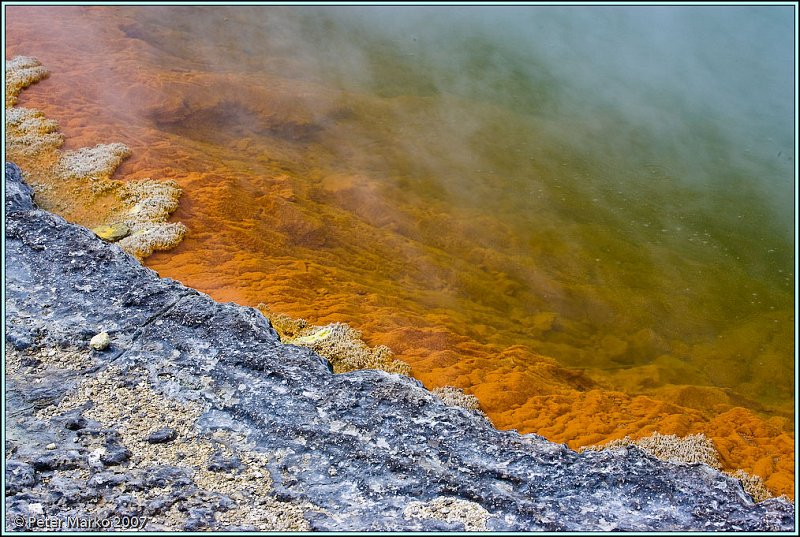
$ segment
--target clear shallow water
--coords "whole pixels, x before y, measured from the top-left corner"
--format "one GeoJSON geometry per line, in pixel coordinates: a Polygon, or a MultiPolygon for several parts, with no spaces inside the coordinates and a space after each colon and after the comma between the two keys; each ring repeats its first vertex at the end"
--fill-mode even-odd
{"type": "Polygon", "coordinates": [[[363,331],[368,342],[388,344],[429,387],[452,383],[477,394],[496,424],[582,444],[651,429],[682,434],[696,431],[649,408],[586,402],[594,389],[647,395],[677,405],[687,420],[713,419],[734,406],[744,406],[765,416],[793,417],[794,296],[793,247],[794,164],[790,10],[786,8],[468,8],[305,8],[301,9],[152,7],[118,10],[87,8],[59,11],[58,26],[48,11],[29,9],[9,27],[11,53],[37,55],[54,74],[26,93],[27,102],[61,123],[70,147],[120,140],[132,147],[133,157],[119,170],[124,177],[175,178],[185,192],[176,217],[191,228],[186,240],[173,251],[152,256],[147,265],[224,300],[269,306],[318,324],[342,320],[363,331]]]}

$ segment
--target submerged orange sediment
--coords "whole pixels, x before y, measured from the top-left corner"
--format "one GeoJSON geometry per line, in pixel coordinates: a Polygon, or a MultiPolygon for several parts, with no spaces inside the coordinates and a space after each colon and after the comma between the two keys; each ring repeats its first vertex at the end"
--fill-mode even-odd
{"type": "MultiPolygon", "coordinates": [[[[793,408],[782,403],[771,406],[755,401],[770,379],[770,364],[782,359],[779,353],[764,353],[764,369],[752,368],[759,381],[745,396],[727,386],[744,373],[722,367],[724,355],[751,344],[778,349],[774,319],[754,317],[745,337],[730,333],[716,344],[679,346],[668,336],[613,317],[603,303],[608,299],[639,305],[648,301],[642,293],[620,297],[589,283],[609,276],[600,265],[578,278],[584,267],[565,267],[557,263],[577,246],[562,243],[550,227],[558,215],[543,206],[537,236],[522,236],[517,230],[470,207],[449,205],[447,193],[421,178],[414,164],[414,144],[436,144],[435,133],[409,141],[416,134],[393,117],[426,113],[426,100],[411,98],[382,99],[361,95],[342,96],[310,80],[283,78],[262,72],[216,72],[184,56],[165,53],[177,46],[167,31],[148,42],[133,10],[118,11],[119,21],[100,10],[75,8],[61,13],[66,28],[94,24],[92,38],[107,44],[96,51],[80,37],[65,47],[45,34],[47,10],[28,9],[24,18],[9,17],[9,50],[38,56],[45,64],[69,72],[72,87],[91,87],[102,69],[110,69],[102,92],[90,99],[49,79],[47,89],[31,88],[21,99],[59,121],[70,145],[118,139],[134,150],[120,169],[136,180],[153,175],[173,180],[184,192],[173,217],[190,225],[192,230],[174,250],[149,256],[147,266],[220,299],[254,306],[265,301],[272,310],[317,324],[346,323],[360,331],[368,347],[387,346],[429,388],[453,385],[476,397],[496,427],[537,433],[575,448],[630,436],[635,439],[657,432],[681,436],[702,433],[714,443],[724,470],[742,469],[763,478],[773,493],[793,496],[794,454],[793,408]],[[575,337],[587,326],[569,317],[582,293],[589,295],[586,317],[610,319],[585,348],[575,337]],[[701,356],[715,385],[691,386],[682,383],[697,377],[701,356]],[[604,357],[606,368],[581,366],[584,356],[594,353],[604,357]],[[640,355],[656,355],[650,364],[629,364],[624,360],[640,355]],[[561,271],[557,278],[546,275],[548,266],[561,271]],[[387,157],[396,175],[386,177],[387,157]],[[534,266],[519,252],[531,250],[534,266]],[[363,118],[383,120],[381,128],[363,118]],[[83,57],[68,47],[83,47],[83,57]],[[219,130],[214,125],[236,119],[219,130]]],[[[649,275],[649,266],[627,261],[623,267],[637,286],[649,275]]],[[[608,248],[627,254],[625,241],[608,239],[608,248]]],[[[571,223],[574,233],[591,234],[591,224],[571,223]]],[[[489,182],[475,195],[492,194],[489,182]]]]}

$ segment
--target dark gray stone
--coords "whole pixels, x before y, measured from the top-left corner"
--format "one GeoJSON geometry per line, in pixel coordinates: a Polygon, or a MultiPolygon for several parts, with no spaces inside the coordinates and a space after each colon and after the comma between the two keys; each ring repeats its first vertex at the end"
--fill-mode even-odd
{"type": "Polygon", "coordinates": [[[69,389],[70,385],[60,385],[53,383],[48,384],[50,385],[33,388],[24,393],[25,398],[33,404],[35,408],[42,409],[52,405],[57,405],[69,389]]]}
{"type": "Polygon", "coordinates": [[[83,507],[87,503],[95,502],[99,499],[104,497],[105,491],[103,490],[104,486],[96,486],[96,482],[88,482],[77,477],[66,474],[55,475],[51,475],[45,492],[43,496],[46,499],[45,504],[55,505],[60,507],[77,508],[83,507]]]}
{"type": "Polygon", "coordinates": [[[63,415],[64,423],[64,427],[69,430],[76,431],[83,428],[87,426],[87,421],[81,414],[80,410],[76,410],[69,412],[71,413],[63,415]]]}
{"type": "Polygon", "coordinates": [[[136,498],[129,494],[121,494],[115,498],[115,505],[112,511],[109,513],[108,518],[113,520],[115,519],[120,522],[120,529],[128,529],[130,523],[119,519],[125,518],[136,517],[143,515],[144,508],[136,498]],[[125,525],[127,522],[128,526],[125,525]]]}
{"type": "Polygon", "coordinates": [[[144,483],[146,487],[151,488],[155,487],[162,488],[169,486],[176,488],[185,486],[191,484],[191,479],[189,469],[169,466],[160,466],[154,468],[148,469],[144,478],[144,483]]]}
{"type": "Polygon", "coordinates": [[[6,212],[19,211],[27,211],[36,209],[33,199],[33,192],[30,186],[23,181],[22,172],[18,167],[11,163],[5,163],[5,182],[6,212]]]}
{"type": "MultiPolygon", "coordinates": [[[[41,360],[33,358],[29,358],[27,357],[22,360],[21,361],[21,366],[24,367],[35,367],[42,364],[41,360]]],[[[15,347],[19,349],[21,348],[17,347],[15,347]]],[[[27,347],[22,347],[25,348],[27,347]]]]}
{"type": "MultiPolygon", "coordinates": [[[[127,482],[129,477],[124,474],[110,471],[104,471],[93,474],[88,481],[89,486],[99,488],[112,488],[127,482]]],[[[118,497],[116,501],[119,501],[118,497]]]]}
{"type": "Polygon", "coordinates": [[[217,498],[215,511],[220,512],[225,512],[236,507],[236,503],[228,496],[221,495],[217,498]]]}
{"type": "Polygon", "coordinates": [[[170,442],[177,438],[177,432],[175,429],[166,427],[148,435],[146,441],[152,444],[158,444],[170,442]]]}
{"type": "Polygon", "coordinates": [[[35,475],[34,468],[29,464],[11,459],[6,461],[5,481],[6,495],[15,495],[33,486],[36,480],[35,475]]]}
{"type": "Polygon", "coordinates": [[[210,459],[207,467],[209,471],[220,472],[226,472],[238,469],[241,467],[241,460],[237,457],[226,457],[216,452],[210,459]]]}
{"type": "Polygon", "coordinates": [[[148,502],[143,511],[144,515],[148,516],[159,515],[169,510],[176,500],[175,498],[167,497],[159,497],[148,502]]]}
{"type": "MultiPolygon", "coordinates": [[[[251,448],[274,455],[267,466],[275,499],[311,502],[322,510],[305,513],[314,531],[450,531],[463,529],[463,523],[405,518],[403,512],[408,502],[446,496],[475,502],[490,513],[487,524],[490,531],[793,531],[794,506],[778,498],[755,504],[736,481],[704,465],[671,464],[657,460],[635,448],[579,454],[536,435],[497,430],[476,412],[446,406],[414,380],[374,370],[333,375],[326,360],[305,349],[282,344],[267,320],[255,309],[219,303],[172,280],[161,278],[113,245],[102,242],[90,232],[34,207],[14,168],[7,166],[6,275],[6,338],[11,345],[76,347],[88,349],[88,340],[102,329],[114,334],[115,349],[94,355],[101,363],[149,371],[151,388],[179,400],[204,402],[210,407],[198,423],[203,434],[229,430],[246,436],[251,448]],[[181,382],[166,384],[159,372],[179,373],[181,382]]],[[[98,369],[77,372],[69,383],[62,379],[33,388],[21,380],[9,383],[7,399],[18,419],[5,422],[19,452],[14,456],[27,463],[47,438],[62,440],[66,434],[76,435],[85,443],[105,436],[118,472],[125,473],[129,453],[109,432],[84,427],[74,433],[53,421],[43,427],[33,417],[34,405],[55,404],[78,380],[97,374],[98,369]]],[[[192,506],[201,496],[189,469],[163,466],[129,476],[143,487],[170,487],[171,493],[142,507],[144,514],[163,512],[177,501],[188,514],[185,529],[217,529],[212,509],[192,506]]],[[[30,471],[17,465],[20,476],[10,488],[7,479],[8,513],[25,511],[25,502],[40,501],[50,510],[60,501],[30,482],[30,471]]],[[[102,496],[109,505],[115,505],[121,491],[88,487],[83,496],[102,496]]],[[[71,510],[89,509],[89,500],[78,499],[71,510]]]]}
{"type": "Polygon", "coordinates": [[[214,512],[207,507],[200,507],[198,508],[193,508],[189,509],[189,516],[183,527],[184,531],[197,531],[209,528],[214,523],[214,512]]]}
{"type": "Polygon", "coordinates": [[[75,450],[62,449],[58,449],[43,454],[33,460],[33,467],[36,471],[69,470],[87,466],[86,465],[83,454],[75,450]]]}
{"type": "Polygon", "coordinates": [[[100,461],[107,466],[119,465],[131,458],[131,451],[117,440],[115,439],[108,439],[105,448],[106,448],[105,453],[100,456],[100,461]]]}

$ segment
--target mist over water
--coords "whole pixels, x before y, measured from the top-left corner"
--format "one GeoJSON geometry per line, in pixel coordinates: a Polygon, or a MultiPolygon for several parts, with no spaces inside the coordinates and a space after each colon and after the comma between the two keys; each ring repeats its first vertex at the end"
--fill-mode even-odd
{"type": "MultiPolygon", "coordinates": [[[[453,205],[487,213],[504,225],[509,237],[497,237],[496,247],[528,262],[492,268],[510,276],[522,311],[515,312],[521,327],[540,311],[554,311],[564,319],[563,330],[573,335],[569,350],[557,345],[565,339],[563,331],[542,334],[540,349],[574,366],[611,368],[651,362],[663,354],[700,356],[703,345],[719,344],[723,333],[739,329],[760,341],[748,360],[770,351],[786,356],[784,374],[790,376],[794,175],[794,74],[792,9],[777,7],[660,7],[359,8],[322,10],[296,24],[303,41],[295,44],[316,73],[321,73],[349,92],[365,92],[395,99],[417,98],[426,118],[399,115],[386,122],[396,148],[384,148],[387,180],[406,184],[409,175],[422,182],[413,186],[453,205]]],[[[717,351],[741,357],[739,343],[717,351]]],[[[735,377],[741,381],[754,373],[745,370],[735,377]]],[[[491,298],[475,296],[474,301],[491,303],[491,298]]],[[[516,315],[497,306],[498,314],[516,315]]]]}
{"type": "MultiPolygon", "coordinates": [[[[586,444],[645,429],[690,434],[687,416],[699,408],[705,418],[740,405],[772,417],[794,417],[794,14],[790,6],[693,6],[337,7],[151,6],[134,8],[82,8],[50,28],[51,13],[30,9],[10,32],[16,53],[36,55],[55,72],[22,96],[68,109],[59,120],[75,147],[122,139],[134,153],[120,172],[176,179],[185,191],[176,217],[191,229],[181,246],[146,260],[163,276],[174,277],[219,299],[269,307],[322,324],[341,320],[363,331],[368,343],[389,345],[429,387],[453,383],[477,395],[496,424],[586,444]],[[593,389],[646,395],[675,404],[680,417],[670,421],[644,407],[591,406],[593,389]],[[554,358],[561,368],[541,367],[542,355],[554,358]]],[[[714,425],[715,443],[744,442],[738,432],[714,425]]],[[[773,450],[777,433],[759,435],[759,449],[773,450]]],[[[747,452],[740,460],[766,458],[747,452]]]]}
{"type": "MultiPolygon", "coordinates": [[[[378,8],[328,11],[327,16],[314,19],[321,50],[327,50],[316,69],[332,71],[338,82],[349,89],[364,88],[382,95],[459,96],[506,107],[523,120],[559,123],[564,131],[551,133],[584,155],[621,158],[621,164],[657,164],[670,167],[676,180],[717,187],[727,168],[746,174],[766,190],[768,201],[785,210],[792,185],[793,101],[792,11],[788,8],[731,7],[538,7],[532,8],[509,7],[439,8],[378,8]]],[[[438,113],[448,118],[448,109],[438,113]]]]}

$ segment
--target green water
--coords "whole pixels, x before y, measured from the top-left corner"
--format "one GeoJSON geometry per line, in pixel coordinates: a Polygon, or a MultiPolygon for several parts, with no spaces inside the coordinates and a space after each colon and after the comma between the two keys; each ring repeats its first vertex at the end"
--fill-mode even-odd
{"type": "MultiPolygon", "coordinates": [[[[460,294],[514,321],[520,341],[554,357],[570,366],[604,369],[628,369],[652,363],[681,363],[672,381],[730,387],[765,404],[785,404],[793,398],[794,310],[793,235],[794,165],[791,92],[791,21],[787,9],[602,9],[521,9],[511,10],[396,12],[396,19],[377,9],[358,17],[340,12],[306,23],[311,42],[344,58],[356,46],[360,52],[357,76],[347,61],[325,63],[341,85],[389,98],[414,98],[414,103],[380,127],[391,131],[395,147],[381,147],[386,179],[420,196],[495,219],[491,248],[503,253],[503,266],[484,259],[487,270],[504,276],[495,296],[458,281],[460,294]],[[554,313],[556,324],[541,331],[534,320],[544,312],[554,313]]],[[[470,234],[454,239],[465,226],[439,221],[427,241],[446,251],[469,251],[470,234]]]]}

